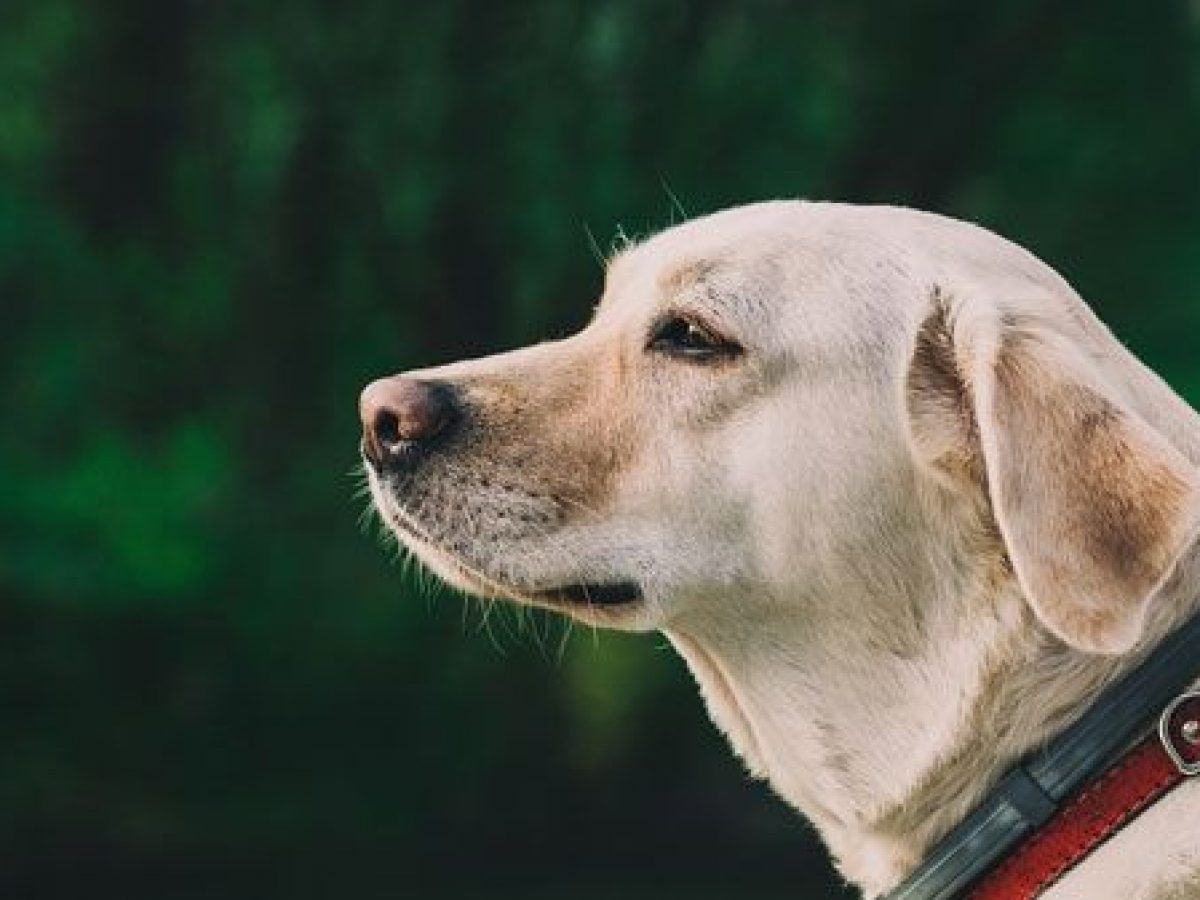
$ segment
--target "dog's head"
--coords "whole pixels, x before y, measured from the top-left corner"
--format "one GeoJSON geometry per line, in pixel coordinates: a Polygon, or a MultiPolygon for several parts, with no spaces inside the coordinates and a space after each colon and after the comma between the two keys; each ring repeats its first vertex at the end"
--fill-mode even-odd
{"type": "Polygon", "coordinates": [[[783,609],[822,639],[822,628],[893,631],[922,617],[895,599],[921,595],[921,579],[946,581],[952,549],[967,547],[1018,583],[1043,626],[1083,650],[1126,651],[1139,637],[1144,608],[1195,528],[1200,483],[1159,416],[1158,384],[1121,383],[1118,370],[1132,362],[1058,276],[1027,253],[979,228],[907,210],[782,202],[739,208],[677,226],[622,253],[609,264],[604,293],[591,324],[573,337],[491,357],[382,379],[362,392],[363,448],[375,504],[402,541],[435,572],[465,591],[544,605],[591,622],[621,628],[668,628],[687,619],[748,622],[783,609]]]}

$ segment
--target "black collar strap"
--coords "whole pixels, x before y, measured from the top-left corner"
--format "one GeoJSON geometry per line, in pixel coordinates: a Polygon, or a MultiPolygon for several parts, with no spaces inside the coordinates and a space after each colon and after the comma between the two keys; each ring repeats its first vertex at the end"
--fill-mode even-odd
{"type": "Polygon", "coordinates": [[[1007,771],[984,801],[933,848],[920,867],[882,900],[951,900],[994,866],[1057,811],[1063,801],[1114,762],[1117,757],[1152,725],[1155,717],[1200,675],[1200,615],[1172,634],[1133,672],[1104,691],[1083,717],[1047,746],[1007,771]]]}

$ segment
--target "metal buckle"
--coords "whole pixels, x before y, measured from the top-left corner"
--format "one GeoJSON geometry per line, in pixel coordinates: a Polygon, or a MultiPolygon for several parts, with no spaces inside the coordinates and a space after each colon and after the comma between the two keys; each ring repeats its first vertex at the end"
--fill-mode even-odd
{"type": "MultiPolygon", "coordinates": [[[[1175,742],[1176,737],[1172,732],[1175,715],[1186,702],[1200,702],[1200,691],[1182,694],[1170,703],[1160,717],[1159,733],[1162,744],[1172,761],[1184,776],[1191,777],[1200,775],[1200,760],[1189,762],[1181,753],[1175,742]]],[[[1200,715],[1181,725],[1178,736],[1189,743],[1194,743],[1200,746],[1200,715]],[[1189,731],[1195,730],[1195,740],[1189,731]]]]}

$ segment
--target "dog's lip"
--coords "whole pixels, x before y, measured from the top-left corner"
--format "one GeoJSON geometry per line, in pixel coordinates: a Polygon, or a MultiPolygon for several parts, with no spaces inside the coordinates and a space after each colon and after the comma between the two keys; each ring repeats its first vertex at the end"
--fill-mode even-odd
{"type": "Polygon", "coordinates": [[[567,585],[556,589],[537,591],[532,595],[536,599],[564,605],[577,605],[611,607],[629,605],[641,602],[645,598],[641,585],[631,579],[607,582],[584,582],[567,585]]]}
{"type": "Polygon", "coordinates": [[[389,517],[393,524],[428,546],[444,554],[461,576],[478,585],[480,593],[508,595],[513,599],[523,599],[556,607],[617,608],[628,607],[643,602],[644,596],[642,586],[634,580],[626,579],[598,582],[576,582],[549,589],[507,585],[474,569],[455,554],[450,554],[401,511],[396,509],[389,517]]]}

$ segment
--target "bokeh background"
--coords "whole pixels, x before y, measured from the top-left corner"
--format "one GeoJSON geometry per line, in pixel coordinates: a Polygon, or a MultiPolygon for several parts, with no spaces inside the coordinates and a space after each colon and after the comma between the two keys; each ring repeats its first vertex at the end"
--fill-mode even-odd
{"type": "Polygon", "coordinates": [[[908,3],[537,0],[530,2],[3,0],[0,16],[0,889],[2,897],[234,898],[818,898],[843,896],[812,833],[763,786],[750,783],[705,717],[685,669],[658,638],[584,633],[425,593],[358,522],[356,393],[374,376],[564,334],[584,323],[602,282],[593,248],[736,202],[784,196],[911,204],[968,218],[1012,236],[1058,267],[1128,342],[1195,402],[1200,392],[1200,3],[920,0],[908,3]]]}

